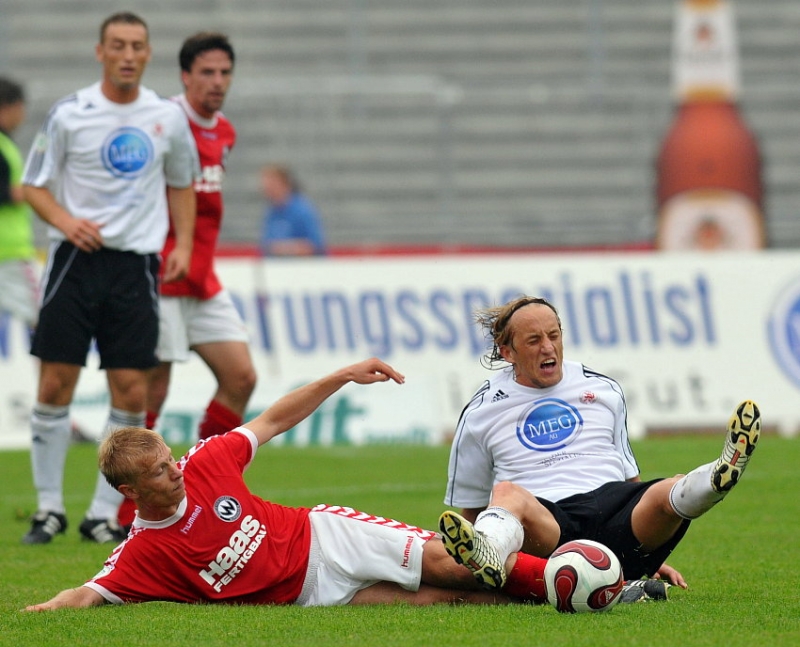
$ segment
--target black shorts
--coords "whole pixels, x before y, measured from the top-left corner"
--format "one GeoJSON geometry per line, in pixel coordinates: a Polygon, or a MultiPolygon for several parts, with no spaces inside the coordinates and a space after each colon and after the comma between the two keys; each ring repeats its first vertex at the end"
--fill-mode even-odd
{"type": "Polygon", "coordinates": [[[155,351],[158,338],[158,275],[160,260],[157,254],[141,254],[104,248],[92,253],[82,252],[69,242],[62,242],[53,251],[46,270],[42,294],[42,305],[30,352],[46,362],[59,362],[83,366],[93,338],[96,342],[101,361],[100,368],[107,369],[126,368],[147,369],[158,365],[155,351]]]}
{"type": "Polygon", "coordinates": [[[607,546],[619,557],[625,579],[638,579],[645,576],[651,576],[658,570],[686,533],[690,522],[685,519],[675,535],[661,547],[649,554],[643,552],[632,531],[631,520],[633,509],[648,488],[662,479],[645,482],[613,482],[605,484],[593,491],[568,497],[556,503],[543,499],[538,499],[554,516],[561,528],[560,545],[572,540],[585,539],[597,541],[607,546]]]}

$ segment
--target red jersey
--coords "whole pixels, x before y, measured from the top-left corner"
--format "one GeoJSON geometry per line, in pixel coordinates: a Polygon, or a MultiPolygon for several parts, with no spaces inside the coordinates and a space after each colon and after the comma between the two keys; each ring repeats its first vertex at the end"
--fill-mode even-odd
{"type": "MultiPolygon", "coordinates": [[[[222,286],[214,271],[214,256],[224,210],[223,205],[222,186],[228,154],[236,142],[236,133],[231,123],[218,111],[212,119],[203,119],[193,111],[182,94],[174,99],[184,108],[198,151],[201,169],[201,177],[195,180],[194,186],[197,202],[197,210],[192,253],[188,276],[180,281],[161,283],[160,292],[166,296],[189,296],[204,300],[212,297],[221,290],[222,286]]],[[[166,258],[175,245],[175,233],[171,221],[161,258],[166,258]]]]}
{"type": "Polygon", "coordinates": [[[289,508],[262,500],[247,489],[242,474],[251,461],[258,446],[256,438],[248,429],[241,427],[226,434],[201,441],[179,461],[179,468],[183,471],[186,497],[172,517],[159,522],[146,521],[136,518],[128,538],[113,551],[101,572],[85,584],[111,602],[119,603],[161,600],[192,603],[209,601],[240,604],[292,604],[301,592],[308,565],[311,533],[307,508],[289,508]]]}

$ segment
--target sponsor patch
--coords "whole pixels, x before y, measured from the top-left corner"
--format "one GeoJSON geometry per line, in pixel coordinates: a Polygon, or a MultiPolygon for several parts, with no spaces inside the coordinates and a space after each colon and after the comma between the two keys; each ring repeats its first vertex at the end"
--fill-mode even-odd
{"type": "Polygon", "coordinates": [[[517,423],[517,437],[526,448],[538,451],[553,451],[561,449],[571,443],[577,436],[583,425],[583,420],[578,410],[573,406],[562,400],[554,398],[545,398],[535,401],[532,406],[524,410],[517,423]]]}
{"type": "Polygon", "coordinates": [[[153,145],[149,137],[141,129],[130,127],[123,127],[112,132],[103,143],[101,150],[102,160],[105,168],[116,177],[130,179],[140,176],[145,170],[154,157],[153,145]]]}
{"type": "Polygon", "coordinates": [[[239,519],[242,513],[242,507],[238,500],[233,497],[227,495],[218,498],[214,504],[214,511],[218,518],[227,522],[234,522],[239,519]]]}

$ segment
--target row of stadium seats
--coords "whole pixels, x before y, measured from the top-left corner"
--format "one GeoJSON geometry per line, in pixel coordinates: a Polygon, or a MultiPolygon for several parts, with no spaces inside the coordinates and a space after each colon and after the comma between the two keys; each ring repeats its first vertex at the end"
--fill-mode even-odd
{"type": "MultiPolygon", "coordinates": [[[[323,214],[332,245],[407,244],[463,244],[535,247],[637,245],[651,240],[654,226],[653,161],[672,114],[670,67],[673,3],[656,0],[590,0],[575,4],[560,0],[498,0],[494,2],[407,0],[236,0],[172,0],[139,3],[139,11],[150,23],[155,56],[144,81],[164,95],[179,90],[175,54],[182,39],[195,30],[213,28],[228,32],[238,50],[237,76],[226,109],[242,135],[230,165],[227,187],[228,218],[222,234],[226,242],[251,241],[259,226],[262,208],[257,169],[267,161],[280,160],[293,165],[323,214]]],[[[800,7],[795,0],[737,0],[743,89],[742,109],[762,144],[770,240],[775,247],[799,245],[800,163],[800,87],[798,83],[800,7]]],[[[31,101],[30,122],[18,138],[25,146],[54,99],[98,77],[91,49],[108,5],[100,2],[65,3],[58,0],[5,0],[0,29],[0,68],[26,81],[31,101]]]]}

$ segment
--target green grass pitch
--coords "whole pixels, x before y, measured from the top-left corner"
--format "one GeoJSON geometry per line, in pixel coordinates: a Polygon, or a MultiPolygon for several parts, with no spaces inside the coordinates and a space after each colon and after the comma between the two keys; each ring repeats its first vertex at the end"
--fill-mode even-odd
{"type": "MultiPolygon", "coordinates": [[[[232,607],[159,603],[35,614],[19,612],[25,605],[47,599],[60,590],[83,582],[98,571],[110,548],[79,541],[77,529],[95,482],[94,446],[72,446],[67,465],[66,488],[70,530],[47,546],[23,546],[20,541],[35,503],[27,452],[0,452],[0,646],[96,645],[105,647],[138,645],[203,646],[354,646],[411,645],[592,647],[665,645],[731,647],[794,647],[800,643],[800,440],[765,435],[744,478],[727,500],[695,523],[669,561],[690,581],[689,591],[672,589],[669,602],[617,606],[609,613],[561,616],[548,606],[414,608],[409,606],[309,609],[290,607],[232,607]]],[[[447,447],[375,446],[322,448],[263,448],[246,475],[253,491],[266,498],[289,505],[342,504],[426,527],[434,527],[441,511],[448,451],[447,447]]],[[[651,438],[634,444],[644,478],[672,475],[713,459],[721,448],[722,437],[651,438]]]]}

